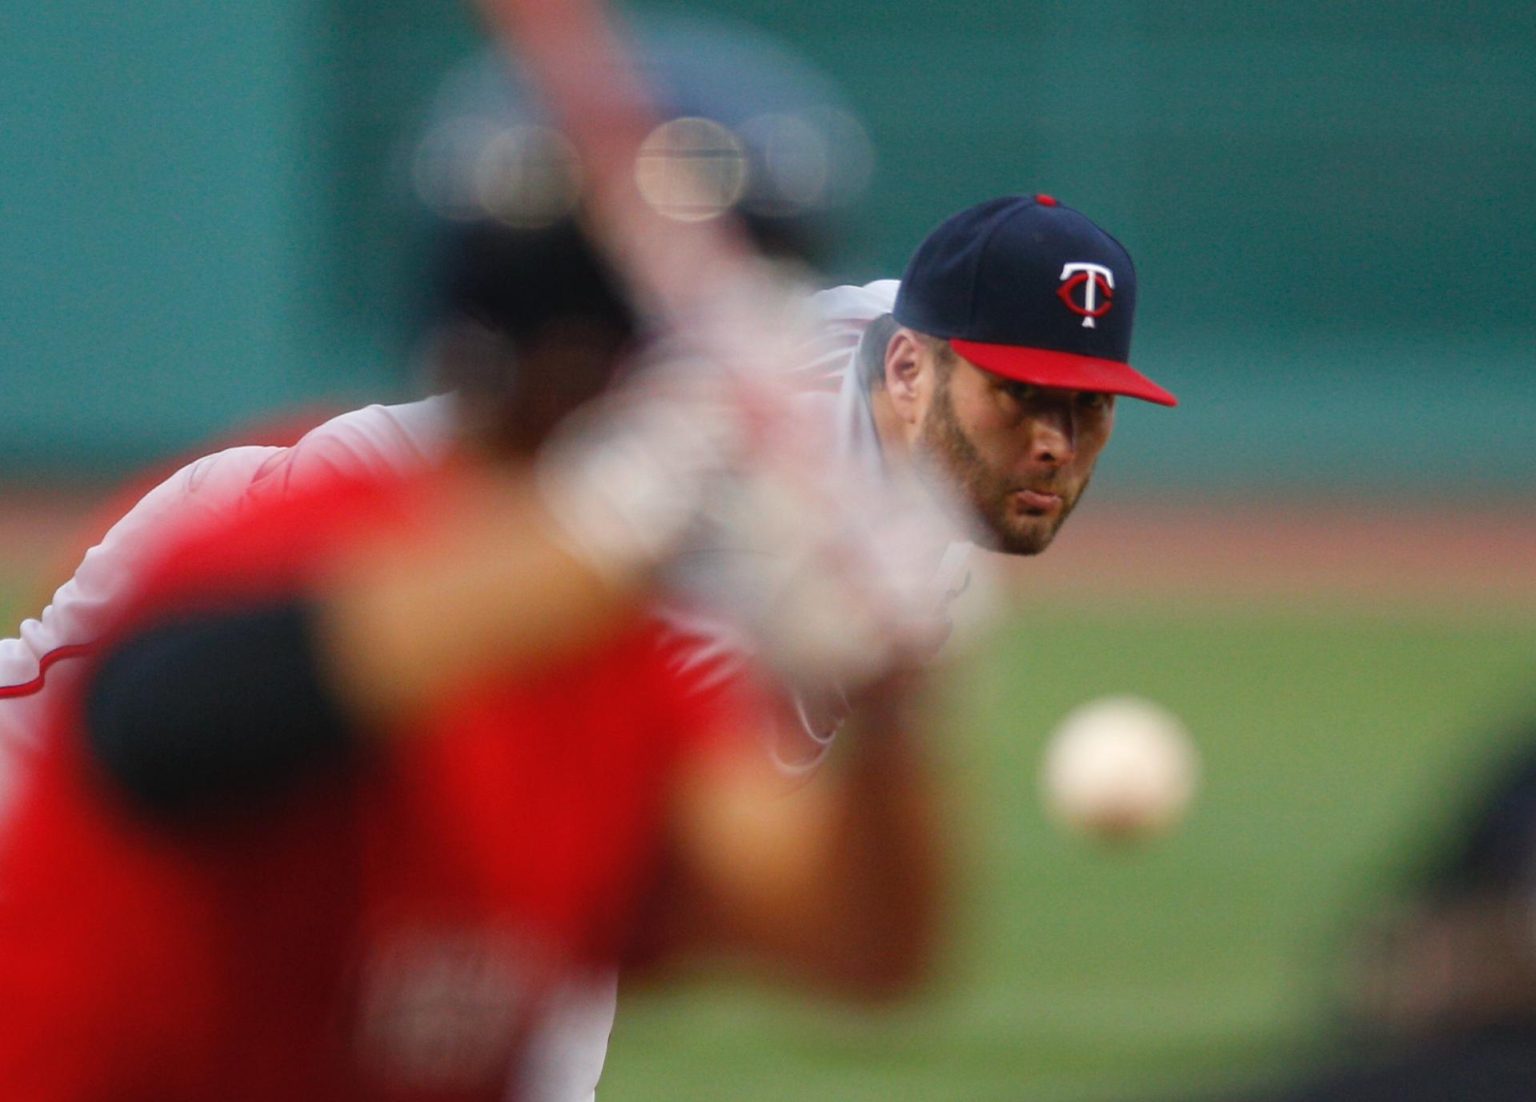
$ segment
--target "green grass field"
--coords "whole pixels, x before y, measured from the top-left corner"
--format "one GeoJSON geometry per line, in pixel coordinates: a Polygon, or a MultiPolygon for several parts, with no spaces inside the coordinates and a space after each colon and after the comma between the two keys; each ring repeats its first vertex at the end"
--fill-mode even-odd
{"type": "Polygon", "coordinates": [[[1505,732],[1535,706],[1536,617],[1521,609],[1505,613],[1344,607],[1325,612],[1231,603],[1038,610],[996,635],[987,655],[955,676],[958,716],[949,748],[968,884],[947,978],[930,1000],[873,1018],[742,985],[698,982],[625,997],[601,1095],[607,1102],[700,1100],[1027,1099],[1036,1102],[1193,1096],[1200,1089],[1274,1072],[1320,1037],[1326,1020],[1322,964],[1340,927],[1430,841],[1488,767],[1505,732]],[[1198,733],[1207,779],[1188,824],[1175,836],[1137,850],[1109,850],[1063,835],[1044,819],[1034,790],[1037,759],[1050,723],[1082,699],[1110,691],[1143,692],[1178,710],[1198,733]]]}

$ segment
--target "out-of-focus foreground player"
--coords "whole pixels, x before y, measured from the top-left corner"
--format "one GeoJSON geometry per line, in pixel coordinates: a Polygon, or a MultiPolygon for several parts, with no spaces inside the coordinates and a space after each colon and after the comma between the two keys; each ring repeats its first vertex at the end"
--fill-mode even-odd
{"type": "MultiPolygon", "coordinates": [[[[929,784],[902,723],[850,745],[843,770],[790,795],[763,758],[758,727],[769,720],[749,678],[710,683],[707,667],[680,672],[647,609],[651,575],[688,519],[689,487],[735,460],[729,432],[658,442],[654,426],[687,427],[674,389],[609,407],[607,432],[589,432],[535,478],[515,431],[477,405],[458,458],[430,474],[325,478],[174,533],[146,567],[75,680],[49,700],[41,752],[0,835],[0,994],[25,1012],[0,1034],[0,1095],[38,1099],[504,1099],[548,994],[575,976],[708,945],[733,948],[820,984],[882,995],[920,974],[933,940],[938,865],[929,784]],[[623,494],[603,474],[623,473],[623,494]]],[[[522,235],[532,283],[514,340],[518,382],[613,375],[640,337],[629,301],[572,218],[522,235]]],[[[817,579],[818,593],[856,580],[855,603],[880,616],[878,587],[838,543],[839,572],[817,579]]],[[[882,710],[901,706],[898,684],[873,694],[882,710]]]]}

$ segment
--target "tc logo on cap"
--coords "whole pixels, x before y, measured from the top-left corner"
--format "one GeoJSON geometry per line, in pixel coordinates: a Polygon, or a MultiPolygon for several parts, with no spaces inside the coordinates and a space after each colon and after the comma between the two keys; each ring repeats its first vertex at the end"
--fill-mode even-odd
{"type": "Polygon", "coordinates": [[[1111,269],[1103,265],[1083,262],[1065,264],[1059,277],[1062,282],[1056,293],[1069,310],[1083,317],[1082,327],[1096,328],[1095,319],[1108,313],[1113,304],[1114,275],[1111,269]],[[1075,300],[1075,293],[1082,287],[1082,303],[1075,300]]]}

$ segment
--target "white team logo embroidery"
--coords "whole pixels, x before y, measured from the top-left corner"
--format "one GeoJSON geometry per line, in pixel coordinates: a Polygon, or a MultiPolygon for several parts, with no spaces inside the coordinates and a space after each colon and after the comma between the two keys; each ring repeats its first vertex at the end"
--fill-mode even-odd
{"type": "Polygon", "coordinates": [[[1102,265],[1084,262],[1066,263],[1059,278],[1062,282],[1056,294],[1071,311],[1083,317],[1082,327],[1096,328],[1096,319],[1105,315],[1113,305],[1114,277],[1111,269],[1102,265]],[[1076,300],[1075,291],[1082,287],[1082,302],[1076,300]]]}

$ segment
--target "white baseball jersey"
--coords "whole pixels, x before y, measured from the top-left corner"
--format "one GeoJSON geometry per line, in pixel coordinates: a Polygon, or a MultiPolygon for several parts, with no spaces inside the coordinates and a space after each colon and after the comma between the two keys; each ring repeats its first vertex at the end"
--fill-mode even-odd
{"type": "MultiPolygon", "coordinates": [[[[48,692],[70,676],[71,660],[90,646],[132,577],[171,522],[240,509],[250,495],[300,485],[320,474],[404,473],[439,461],[452,445],[452,398],[438,396],[410,404],[369,406],[327,421],[287,448],[251,446],[233,448],[192,461],[148,493],[88,551],[76,572],[38,618],[25,621],[17,637],[0,641],[0,801],[20,764],[35,744],[37,720],[48,692]]],[[[855,352],[868,323],[891,309],[898,283],[889,279],[862,286],[842,286],[811,296],[819,328],[787,371],[792,382],[827,425],[829,449],[844,460],[879,468],[883,461],[867,392],[858,377],[855,352]]],[[[544,1048],[530,1064],[538,1071],[535,1097],[545,1102],[576,1102],[593,1097],[616,1005],[612,983],[572,993],[550,1021],[544,1048]]],[[[699,639],[693,660],[716,658],[740,644],[724,621],[697,610],[709,607],[709,590],[730,575],[716,566],[725,549],[705,547],[686,555],[677,584],[698,599],[674,615],[677,628],[699,639]]],[[[834,691],[833,698],[798,702],[808,738],[780,754],[787,767],[804,770],[815,766],[847,711],[845,702],[834,691]]]]}
{"type": "Polygon", "coordinates": [[[144,495],[85,555],[77,569],[38,617],[24,621],[16,637],[0,640],[0,807],[20,768],[35,747],[37,726],[47,695],[70,677],[73,660],[93,643],[141,564],[150,556],[158,539],[181,523],[235,512],[257,488],[286,485],[328,471],[357,473],[403,471],[432,462],[445,452],[450,438],[449,399],[437,397],[406,405],[365,407],[330,420],[290,447],[237,446],[191,461],[144,495]]]}

